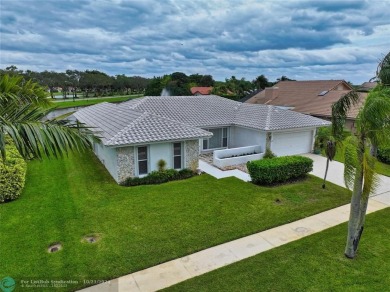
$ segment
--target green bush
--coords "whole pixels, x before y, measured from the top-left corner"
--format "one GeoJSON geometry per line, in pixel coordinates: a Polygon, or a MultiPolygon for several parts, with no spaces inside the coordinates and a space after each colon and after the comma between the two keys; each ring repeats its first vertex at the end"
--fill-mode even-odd
{"type": "Polygon", "coordinates": [[[147,176],[139,178],[140,177],[129,177],[120,185],[125,186],[135,186],[139,185],[158,184],[164,183],[170,181],[179,180],[189,178],[195,175],[193,171],[189,169],[183,169],[179,171],[172,169],[165,170],[159,171],[154,171],[148,174],[147,176]]]}
{"type": "Polygon", "coordinates": [[[4,162],[0,157],[0,203],[1,203],[17,199],[21,194],[25,183],[25,179],[27,168],[27,164],[21,156],[13,144],[11,144],[11,140],[6,139],[6,159],[4,162]]]}
{"type": "Polygon", "coordinates": [[[385,147],[387,148],[382,148],[378,149],[377,157],[379,161],[384,162],[382,163],[390,164],[390,147],[385,147]]]}
{"type": "Polygon", "coordinates": [[[269,185],[277,183],[285,182],[292,179],[304,176],[305,175],[312,170],[313,165],[313,161],[309,158],[300,156],[286,156],[282,157],[278,157],[270,159],[265,159],[247,162],[247,167],[253,183],[263,185],[269,185]]]}

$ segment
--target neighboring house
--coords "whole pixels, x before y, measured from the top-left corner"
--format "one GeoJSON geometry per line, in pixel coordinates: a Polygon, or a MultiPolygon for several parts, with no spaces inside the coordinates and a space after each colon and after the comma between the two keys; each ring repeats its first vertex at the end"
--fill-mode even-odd
{"type": "Polygon", "coordinates": [[[376,87],[378,84],[378,82],[374,82],[376,81],[372,82],[366,82],[362,83],[360,87],[359,86],[359,91],[369,91],[376,87]]]}
{"type": "MultiPolygon", "coordinates": [[[[264,104],[277,106],[281,108],[293,110],[302,113],[329,120],[331,117],[331,108],[333,104],[346,94],[352,91],[353,89],[348,83],[342,80],[318,80],[314,81],[281,81],[271,87],[264,90],[244,102],[254,104],[264,104]]],[[[367,95],[367,93],[359,92],[360,100],[357,106],[352,107],[347,116],[346,127],[351,130],[353,130],[357,114],[367,95]]]]}
{"type": "Polygon", "coordinates": [[[192,87],[190,90],[192,94],[196,96],[201,95],[209,95],[211,92],[213,88],[214,87],[192,87]]]}
{"type": "Polygon", "coordinates": [[[117,182],[121,182],[128,177],[142,176],[154,170],[158,170],[157,163],[161,158],[167,162],[167,167],[177,169],[198,167],[199,154],[203,152],[211,152],[217,149],[235,148],[249,146],[258,146],[263,153],[267,146],[279,156],[312,152],[316,128],[331,124],[326,121],[292,111],[283,110],[273,106],[247,104],[234,101],[210,94],[209,96],[151,96],[134,99],[120,104],[102,103],[78,110],[73,116],[81,122],[89,126],[101,136],[101,143],[94,145],[94,152],[117,182]]]}

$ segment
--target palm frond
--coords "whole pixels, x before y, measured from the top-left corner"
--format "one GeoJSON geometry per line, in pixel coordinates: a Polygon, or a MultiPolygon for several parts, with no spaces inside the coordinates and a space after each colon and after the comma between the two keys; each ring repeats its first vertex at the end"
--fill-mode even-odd
{"type": "Polygon", "coordinates": [[[390,86],[390,51],[382,60],[378,65],[377,70],[377,77],[381,82],[382,84],[386,86],[390,86]]]}
{"type": "Polygon", "coordinates": [[[375,145],[385,144],[390,143],[390,88],[379,86],[369,93],[366,99],[364,106],[358,115],[357,120],[357,126],[371,141],[375,145]]]}
{"type": "Polygon", "coordinates": [[[348,112],[352,106],[357,104],[359,100],[359,95],[355,91],[351,91],[342,97],[336,102],[332,106],[332,116],[331,120],[332,124],[332,134],[334,138],[335,136],[336,141],[341,141],[343,138],[343,131],[348,112]]]}
{"type": "Polygon", "coordinates": [[[363,166],[362,164],[364,177],[363,191],[362,195],[365,199],[366,198],[378,187],[379,183],[379,178],[376,172],[375,171],[375,166],[376,158],[372,156],[368,150],[366,148],[363,158],[363,166]]]}
{"type": "Polygon", "coordinates": [[[348,189],[352,189],[353,187],[356,172],[359,167],[357,151],[358,147],[358,142],[355,136],[351,136],[345,139],[344,148],[344,155],[345,159],[344,164],[344,178],[345,184],[348,189]]]}
{"type": "MultiPolygon", "coordinates": [[[[84,125],[79,123],[75,124],[67,120],[51,120],[43,122],[42,120],[49,110],[40,108],[31,104],[19,105],[11,102],[5,107],[0,109],[0,126],[2,133],[10,136],[21,155],[26,159],[34,157],[40,159],[44,157],[60,157],[70,151],[82,151],[90,147],[94,141],[98,141],[91,130],[84,125]]],[[[0,139],[0,148],[3,158],[6,155],[5,148],[0,139]]]]}

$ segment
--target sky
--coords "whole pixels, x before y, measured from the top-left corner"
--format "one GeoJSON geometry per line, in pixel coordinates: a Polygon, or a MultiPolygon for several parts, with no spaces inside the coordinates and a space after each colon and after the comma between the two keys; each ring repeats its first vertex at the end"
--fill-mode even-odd
{"type": "Polygon", "coordinates": [[[390,0],[353,1],[339,0],[335,1],[255,0],[191,0],[98,0],[94,1],[74,0],[0,0],[0,69],[14,64],[21,70],[54,71],[97,69],[112,75],[120,74],[148,77],[159,76],[176,72],[210,74],[218,81],[234,76],[251,80],[263,73],[272,82],[283,75],[296,80],[342,79],[358,84],[367,81],[375,75],[378,62],[390,51],[390,0]]]}

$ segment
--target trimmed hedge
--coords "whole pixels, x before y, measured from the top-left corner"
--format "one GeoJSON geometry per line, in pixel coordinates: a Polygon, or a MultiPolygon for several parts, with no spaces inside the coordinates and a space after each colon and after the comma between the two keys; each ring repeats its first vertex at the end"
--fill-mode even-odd
{"type": "Polygon", "coordinates": [[[172,169],[165,170],[159,171],[154,171],[150,173],[144,177],[130,177],[120,184],[123,186],[133,186],[153,184],[159,184],[171,181],[178,180],[186,179],[191,177],[195,175],[193,171],[189,169],[183,169],[179,171],[172,169]]]}
{"type": "Polygon", "coordinates": [[[313,165],[313,160],[309,158],[300,156],[286,156],[282,157],[277,157],[269,159],[255,160],[257,161],[250,161],[246,164],[253,183],[263,185],[269,185],[277,183],[285,182],[292,179],[304,176],[309,172],[312,171],[313,165]]]}
{"type": "Polygon", "coordinates": [[[10,139],[6,139],[6,159],[4,162],[0,157],[0,203],[1,203],[17,199],[21,194],[25,183],[25,179],[27,168],[27,164],[23,158],[22,158],[14,145],[12,144],[10,139]]]}
{"type": "Polygon", "coordinates": [[[390,147],[388,148],[382,148],[378,149],[377,158],[380,161],[387,164],[390,164],[390,147]]]}

